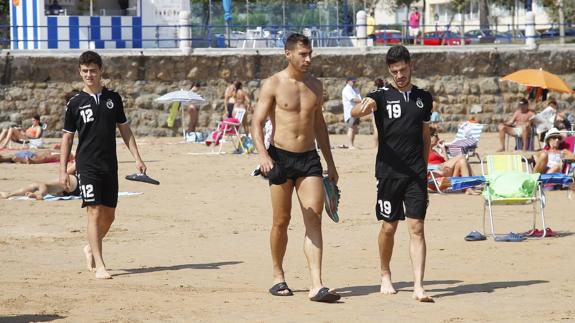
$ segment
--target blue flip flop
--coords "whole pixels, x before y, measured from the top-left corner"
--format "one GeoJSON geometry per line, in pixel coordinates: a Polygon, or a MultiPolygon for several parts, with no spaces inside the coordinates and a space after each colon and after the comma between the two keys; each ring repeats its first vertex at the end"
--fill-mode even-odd
{"type": "Polygon", "coordinates": [[[526,239],[525,237],[521,235],[516,233],[511,232],[506,235],[498,236],[495,237],[495,241],[504,242],[520,242],[526,239]]]}
{"type": "Polygon", "coordinates": [[[477,231],[473,231],[463,238],[467,241],[481,241],[486,240],[486,237],[484,235],[477,231]]]}
{"type": "Polygon", "coordinates": [[[338,208],[340,197],[340,191],[336,184],[327,177],[323,177],[323,180],[325,196],[324,203],[326,212],[331,219],[335,222],[339,222],[338,208]]]}

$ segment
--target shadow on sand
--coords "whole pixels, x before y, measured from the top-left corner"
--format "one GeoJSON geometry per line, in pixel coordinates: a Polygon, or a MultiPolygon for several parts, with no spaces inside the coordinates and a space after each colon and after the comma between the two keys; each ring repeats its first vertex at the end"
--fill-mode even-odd
{"type": "Polygon", "coordinates": [[[515,287],[528,286],[536,284],[549,283],[549,281],[541,280],[528,280],[526,281],[512,281],[492,282],[476,284],[466,284],[450,287],[443,289],[434,289],[428,290],[434,298],[438,298],[447,297],[465,294],[476,293],[492,293],[499,289],[513,288],[515,287]]]}
{"type": "MultiPolygon", "coordinates": [[[[456,285],[463,282],[460,280],[439,280],[435,281],[428,281],[424,282],[424,285],[433,298],[439,298],[474,293],[492,293],[499,289],[511,288],[515,287],[526,286],[537,284],[547,283],[550,281],[540,280],[517,281],[497,282],[493,282],[477,284],[466,284],[456,285]],[[430,285],[455,285],[451,287],[445,288],[429,289],[430,285]]],[[[343,297],[363,296],[375,293],[379,293],[380,289],[380,285],[368,285],[364,286],[353,286],[336,289],[336,291],[343,297]]],[[[393,285],[398,292],[407,291],[412,291],[413,282],[396,282],[393,285]]]]}
{"type": "MultiPolygon", "coordinates": [[[[363,296],[371,294],[380,292],[380,285],[368,285],[364,286],[353,286],[341,288],[334,290],[338,293],[343,297],[363,296]]],[[[424,285],[453,284],[461,283],[463,281],[457,280],[440,280],[436,281],[428,281],[424,282],[424,285]]],[[[414,284],[411,282],[396,282],[392,284],[396,290],[400,291],[404,288],[410,287],[414,284]]]]}
{"type": "Polygon", "coordinates": [[[118,276],[147,273],[162,271],[171,271],[187,269],[220,269],[221,266],[236,265],[244,262],[240,261],[228,261],[226,262],[220,262],[200,264],[189,264],[169,266],[161,266],[140,268],[130,269],[117,269],[125,272],[123,273],[115,274],[111,276],[118,276]]]}
{"type": "Polygon", "coordinates": [[[48,322],[66,318],[55,314],[51,315],[37,314],[22,314],[24,315],[4,316],[0,316],[0,322],[7,323],[18,323],[39,322],[48,322]]]}

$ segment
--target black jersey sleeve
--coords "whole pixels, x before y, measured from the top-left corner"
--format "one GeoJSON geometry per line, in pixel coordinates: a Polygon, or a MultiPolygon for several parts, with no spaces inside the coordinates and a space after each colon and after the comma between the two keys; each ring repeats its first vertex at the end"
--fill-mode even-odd
{"type": "Polygon", "coordinates": [[[124,110],[123,102],[122,99],[118,93],[115,98],[116,103],[118,108],[116,111],[116,123],[119,124],[123,124],[127,122],[127,119],[124,110]]]}
{"type": "Polygon", "coordinates": [[[432,95],[428,92],[426,92],[426,94],[424,97],[424,116],[423,121],[425,122],[429,122],[432,113],[433,101],[432,95]]]}
{"type": "Polygon", "coordinates": [[[374,117],[377,129],[383,125],[383,122],[381,116],[382,111],[384,103],[383,105],[382,101],[386,100],[384,98],[383,90],[382,89],[378,89],[370,92],[365,96],[373,99],[376,103],[376,110],[374,113],[374,117]]]}
{"type": "Polygon", "coordinates": [[[67,103],[66,108],[64,126],[64,131],[67,132],[71,133],[75,133],[77,129],[78,108],[78,104],[75,101],[71,100],[67,103]]]}

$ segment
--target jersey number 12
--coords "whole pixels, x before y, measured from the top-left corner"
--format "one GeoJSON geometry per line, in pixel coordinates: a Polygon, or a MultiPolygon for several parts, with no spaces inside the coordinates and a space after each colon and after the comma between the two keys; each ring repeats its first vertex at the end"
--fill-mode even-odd
{"type": "Polygon", "coordinates": [[[86,123],[94,121],[93,112],[91,109],[84,109],[86,110],[81,110],[80,113],[82,117],[84,123],[86,123]]]}
{"type": "Polygon", "coordinates": [[[386,107],[388,114],[389,118],[392,119],[396,119],[401,117],[401,108],[399,104],[388,104],[386,107]]]}

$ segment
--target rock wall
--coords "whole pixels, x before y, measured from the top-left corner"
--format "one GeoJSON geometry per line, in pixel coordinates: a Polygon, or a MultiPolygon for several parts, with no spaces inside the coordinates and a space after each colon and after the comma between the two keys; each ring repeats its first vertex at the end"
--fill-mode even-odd
{"type": "MultiPolygon", "coordinates": [[[[281,52],[263,54],[246,52],[227,55],[215,54],[180,56],[104,56],[104,84],[122,94],[130,124],[137,135],[170,136],[181,134],[180,118],[172,129],[167,127],[168,106],[154,102],[155,98],[172,90],[188,89],[193,81],[201,81],[204,85],[200,92],[209,102],[201,108],[199,124],[200,129],[213,129],[224,113],[223,92],[229,81],[237,79],[243,81],[246,89],[256,100],[261,80],[285,67],[285,60],[281,52]]],[[[512,112],[518,99],[526,96],[525,88],[509,82],[500,82],[499,77],[523,68],[541,68],[560,75],[569,85],[575,85],[575,48],[528,51],[518,48],[513,50],[413,52],[415,68],[413,83],[432,92],[439,105],[446,131],[454,130],[458,122],[472,117],[488,125],[489,130],[494,131],[498,123],[512,112]]],[[[30,117],[37,111],[48,125],[47,135],[59,136],[63,125],[65,94],[82,86],[77,71],[77,56],[45,57],[38,56],[5,55],[0,58],[0,128],[13,124],[22,124],[25,128],[30,122],[30,117]]],[[[384,50],[377,50],[361,54],[324,53],[314,56],[312,73],[324,81],[324,115],[331,133],[345,132],[340,94],[347,75],[358,76],[358,85],[363,95],[373,89],[373,79],[387,75],[384,50]]],[[[559,102],[559,108],[575,113],[574,95],[551,93],[559,102]]],[[[371,122],[362,122],[360,133],[371,132],[371,122]]]]}

